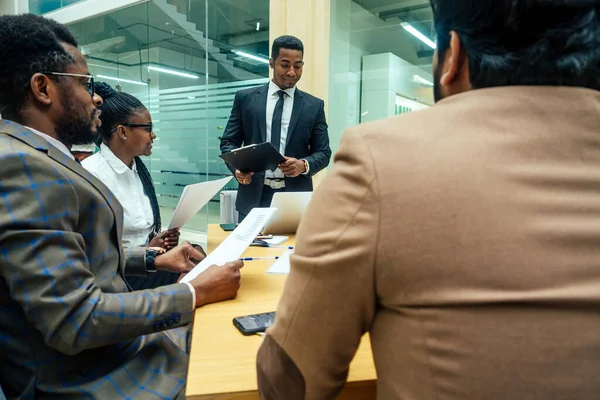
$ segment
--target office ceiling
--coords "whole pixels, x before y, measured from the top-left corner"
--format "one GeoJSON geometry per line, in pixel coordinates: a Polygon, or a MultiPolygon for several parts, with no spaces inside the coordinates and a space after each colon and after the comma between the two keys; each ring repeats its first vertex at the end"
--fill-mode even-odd
{"type": "Polygon", "coordinates": [[[430,70],[433,50],[403,29],[400,24],[404,22],[408,22],[421,32],[433,40],[435,39],[433,23],[433,15],[428,0],[353,0],[354,3],[350,14],[351,21],[350,42],[355,46],[361,49],[365,49],[369,54],[376,54],[386,52],[390,52],[428,71],[430,70]]]}

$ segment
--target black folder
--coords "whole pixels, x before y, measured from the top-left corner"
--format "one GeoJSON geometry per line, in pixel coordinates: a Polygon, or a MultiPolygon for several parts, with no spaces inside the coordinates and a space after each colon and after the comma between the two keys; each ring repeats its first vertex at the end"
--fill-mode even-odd
{"type": "Polygon", "coordinates": [[[275,148],[270,142],[265,142],[260,144],[254,144],[237,149],[231,152],[220,155],[223,160],[233,167],[242,172],[262,172],[268,170],[277,168],[278,164],[285,161],[285,159],[275,148]]]}

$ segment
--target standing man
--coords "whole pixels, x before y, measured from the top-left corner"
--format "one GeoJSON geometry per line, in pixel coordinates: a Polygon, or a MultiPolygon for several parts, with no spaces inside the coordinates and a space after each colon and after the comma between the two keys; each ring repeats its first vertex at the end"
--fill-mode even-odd
{"type": "Polygon", "coordinates": [[[262,399],[333,399],[344,386],[350,364],[363,335],[368,331],[377,372],[377,397],[381,400],[476,400],[567,399],[590,400],[600,398],[600,315],[600,35],[600,9],[598,0],[557,1],[537,0],[431,0],[438,41],[434,67],[436,105],[428,109],[351,128],[344,135],[332,169],[313,198],[298,231],[295,252],[274,325],[269,329],[258,354],[258,381],[262,399]]]}
{"type": "Polygon", "coordinates": [[[331,155],[323,101],[295,87],[302,75],[304,46],[298,38],[291,36],[282,36],[274,40],[271,51],[270,66],[273,71],[273,79],[266,85],[237,92],[230,117],[220,145],[222,153],[227,153],[245,145],[269,142],[285,156],[286,161],[273,171],[243,173],[229,166],[239,183],[236,207],[240,215],[240,222],[255,207],[270,207],[273,194],[282,191],[313,191],[312,176],[328,165],[331,155]]]}
{"type": "Polygon", "coordinates": [[[131,292],[124,275],[146,275],[162,269],[177,272],[189,271],[193,265],[192,260],[204,257],[187,242],[162,255],[160,249],[144,248],[122,249],[123,209],[109,189],[78,164],[68,149],[73,145],[93,142],[99,125],[99,110],[102,100],[94,91],[94,81],[72,35],[64,26],[42,17],[26,14],[0,17],[0,112],[3,118],[0,122],[0,385],[7,399],[68,399],[171,399],[183,396],[188,364],[187,325],[192,321],[195,307],[235,297],[239,287],[241,263],[232,263],[219,267],[213,266],[187,284],[178,283],[151,290],[131,292]]]}

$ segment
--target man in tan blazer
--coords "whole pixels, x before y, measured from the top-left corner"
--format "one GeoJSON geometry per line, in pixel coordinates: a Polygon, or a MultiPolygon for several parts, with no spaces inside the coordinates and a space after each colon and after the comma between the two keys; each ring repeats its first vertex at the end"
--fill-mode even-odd
{"type": "Polygon", "coordinates": [[[300,226],[290,272],[275,320],[258,354],[258,380],[262,399],[331,399],[342,389],[361,336],[369,332],[378,378],[378,399],[436,400],[598,399],[600,395],[600,166],[600,11],[598,1],[432,0],[439,46],[434,61],[436,105],[426,110],[352,128],[345,133],[333,167],[316,193],[300,226]]]}
{"type": "Polygon", "coordinates": [[[201,258],[202,254],[186,243],[164,254],[145,248],[122,249],[123,210],[111,192],[77,163],[69,151],[70,145],[91,142],[98,125],[98,107],[103,100],[94,93],[94,84],[83,55],[77,50],[75,40],[66,28],[50,20],[32,15],[0,16],[0,112],[4,119],[0,121],[0,386],[8,399],[170,399],[183,396],[188,360],[186,341],[195,306],[235,297],[239,287],[241,263],[232,263],[222,267],[212,267],[188,284],[174,284],[151,290],[131,292],[124,279],[125,275],[145,275],[159,268],[181,273],[192,268],[191,258],[201,258]]]}

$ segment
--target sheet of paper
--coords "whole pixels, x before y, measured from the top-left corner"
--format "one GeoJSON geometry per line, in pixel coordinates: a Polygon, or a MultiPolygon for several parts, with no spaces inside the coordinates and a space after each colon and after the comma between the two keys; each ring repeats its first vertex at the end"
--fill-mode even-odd
{"type": "Polygon", "coordinates": [[[174,212],[170,223],[168,229],[177,228],[175,227],[181,228],[183,226],[227,184],[233,177],[228,177],[217,180],[188,185],[184,189],[177,206],[174,212]]]}
{"type": "Polygon", "coordinates": [[[264,241],[265,242],[271,245],[278,245],[283,243],[289,239],[289,237],[287,236],[274,236],[270,239],[263,239],[264,241]]]}
{"type": "Polygon", "coordinates": [[[264,227],[276,210],[276,208],[253,208],[246,217],[224,241],[180,281],[187,282],[193,279],[213,264],[220,265],[239,259],[242,254],[258,234],[264,227]]]}
{"type": "Polygon", "coordinates": [[[289,274],[290,270],[290,256],[293,252],[285,252],[266,272],[270,274],[289,274]]]}

